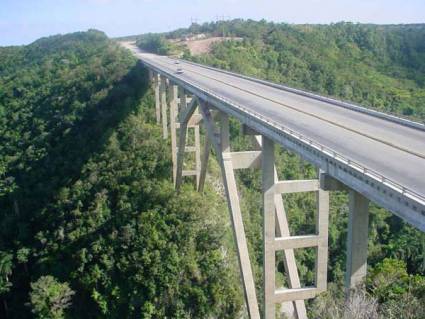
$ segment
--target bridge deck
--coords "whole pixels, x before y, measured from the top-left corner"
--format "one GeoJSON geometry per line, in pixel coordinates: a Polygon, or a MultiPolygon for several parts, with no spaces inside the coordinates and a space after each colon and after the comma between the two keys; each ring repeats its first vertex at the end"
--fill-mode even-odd
{"type": "Polygon", "coordinates": [[[411,190],[425,197],[425,132],[387,120],[345,108],[326,102],[286,91],[264,84],[201,66],[185,62],[180,60],[178,65],[170,58],[141,52],[133,46],[132,51],[141,59],[165,71],[173,74],[176,78],[193,83],[237,104],[242,106],[307,137],[368,168],[373,170],[411,190]],[[179,67],[183,70],[183,74],[176,74],[179,67]]]}

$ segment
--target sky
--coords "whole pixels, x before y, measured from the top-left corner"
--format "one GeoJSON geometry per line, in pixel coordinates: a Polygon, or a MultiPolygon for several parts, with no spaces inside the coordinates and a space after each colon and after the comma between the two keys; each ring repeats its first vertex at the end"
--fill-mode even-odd
{"type": "Polygon", "coordinates": [[[148,0],[0,0],[0,46],[28,44],[41,37],[62,33],[86,30],[92,28],[104,31],[108,36],[113,37],[138,34],[150,32],[161,32],[173,30],[180,27],[187,27],[193,22],[200,23],[219,19],[248,18],[257,20],[264,19],[277,22],[296,23],[328,23],[344,21],[384,24],[403,23],[425,23],[425,0],[284,0],[148,0]]]}

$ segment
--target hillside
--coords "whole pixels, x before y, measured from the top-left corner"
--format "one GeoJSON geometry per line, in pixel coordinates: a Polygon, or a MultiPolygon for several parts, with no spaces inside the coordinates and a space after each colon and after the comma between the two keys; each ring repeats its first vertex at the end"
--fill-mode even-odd
{"type": "Polygon", "coordinates": [[[152,94],[147,85],[147,74],[131,55],[98,31],[92,31],[44,38],[27,46],[0,48],[0,318],[106,318],[184,318],[190,314],[196,317],[232,317],[241,310],[242,300],[233,262],[224,256],[223,238],[228,232],[223,226],[223,207],[213,193],[203,197],[188,188],[177,199],[170,178],[170,155],[168,146],[162,140],[159,128],[152,124],[153,113],[152,94]],[[205,220],[204,213],[213,219],[205,220]]]}

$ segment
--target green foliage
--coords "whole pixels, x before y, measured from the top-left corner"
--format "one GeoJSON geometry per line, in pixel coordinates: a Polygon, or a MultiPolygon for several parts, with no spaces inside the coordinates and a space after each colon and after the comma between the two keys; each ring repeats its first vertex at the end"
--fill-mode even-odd
{"type": "Polygon", "coordinates": [[[374,293],[374,295],[383,300],[393,299],[407,291],[409,280],[409,276],[406,270],[406,266],[404,262],[399,260],[385,258],[383,262],[377,265],[372,272],[369,277],[370,284],[374,293]]]}
{"type": "Polygon", "coordinates": [[[171,46],[170,42],[165,39],[166,38],[161,35],[155,34],[146,34],[138,39],[136,43],[140,48],[149,52],[150,52],[162,55],[167,55],[169,54],[171,50],[171,46]]]}
{"type": "Polygon", "coordinates": [[[400,296],[412,291],[417,292],[417,295],[425,297],[425,279],[423,276],[413,275],[409,275],[406,270],[406,265],[404,261],[389,258],[385,258],[382,262],[376,265],[371,273],[368,277],[368,284],[373,293],[379,300],[384,302],[390,300],[398,299],[400,296]]]}
{"type": "Polygon", "coordinates": [[[24,263],[28,262],[29,255],[30,253],[30,249],[23,247],[18,250],[16,254],[16,258],[18,263],[24,263]]]}
{"type": "MultiPolygon", "coordinates": [[[[202,317],[212,313],[224,316],[240,309],[233,300],[238,300],[237,293],[225,282],[232,279],[220,253],[222,232],[216,224],[206,228],[202,217],[204,212],[217,210],[207,199],[192,191],[185,190],[177,197],[169,181],[170,163],[168,146],[162,142],[160,131],[156,126],[144,122],[139,116],[131,115],[110,138],[104,152],[90,160],[82,171],[81,178],[70,187],[61,191],[60,200],[51,208],[55,211],[64,211],[75,217],[55,225],[61,229],[66,230],[51,237],[51,249],[45,252],[46,257],[70,253],[68,259],[74,261],[69,270],[71,278],[77,278],[84,291],[89,291],[100,312],[107,317],[131,317],[139,314],[143,318],[173,316],[177,318],[186,316],[190,313],[202,317]],[[71,250],[54,245],[58,242],[79,243],[71,250]],[[214,301],[220,304],[213,307],[214,301]]],[[[52,259],[47,266],[55,272],[60,271],[56,259],[52,259]]],[[[39,238],[50,236],[46,233],[39,238]]]]}
{"type": "Polygon", "coordinates": [[[42,319],[60,319],[65,317],[65,310],[70,307],[72,297],[75,292],[71,290],[67,283],[61,283],[51,276],[42,276],[35,282],[31,284],[31,289],[30,298],[32,310],[36,317],[42,319]]]}
{"type": "Polygon", "coordinates": [[[9,277],[12,273],[13,261],[13,255],[7,252],[1,251],[0,252],[0,295],[8,292],[13,284],[9,281],[9,277]]]}
{"type": "Polygon", "coordinates": [[[109,40],[99,31],[84,32],[41,39],[26,47],[0,48],[0,178],[0,290],[0,317],[15,318],[31,318],[31,309],[24,303],[31,303],[34,314],[41,318],[62,318],[71,292],[66,284],[75,291],[72,304],[66,311],[66,318],[140,318],[235,317],[241,310],[242,298],[234,265],[225,259],[223,237],[227,236],[223,226],[221,201],[213,194],[202,196],[186,187],[177,197],[170,179],[170,154],[168,144],[163,141],[159,128],[150,122],[154,120],[153,95],[146,83],[147,73],[128,52],[109,40]],[[212,221],[205,216],[216,216],[212,221]]]}

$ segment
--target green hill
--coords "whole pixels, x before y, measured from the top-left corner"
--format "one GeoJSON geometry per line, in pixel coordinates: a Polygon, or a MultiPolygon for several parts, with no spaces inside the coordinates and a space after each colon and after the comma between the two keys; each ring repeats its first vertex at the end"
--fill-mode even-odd
{"type": "Polygon", "coordinates": [[[69,318],[182,318],[191,315],[197,317],[232,317],[240,310],[242,301],[233,263],[223,256],[223,237],[227,234],[222,221],[225,211],[213,193],[203,197],[188,188],[177,199],[170,178],[170,153],[167,144],[162,141],[159,127],[150,123],[153,117],[153,97],[147,85],[147,74],[130,54],[99,31],[92,31],[44,38],[27,46],[0,48],[0,318],[13,318],[69,318]],[[204,214],[211,216],[206,229],[204,214]]]}

